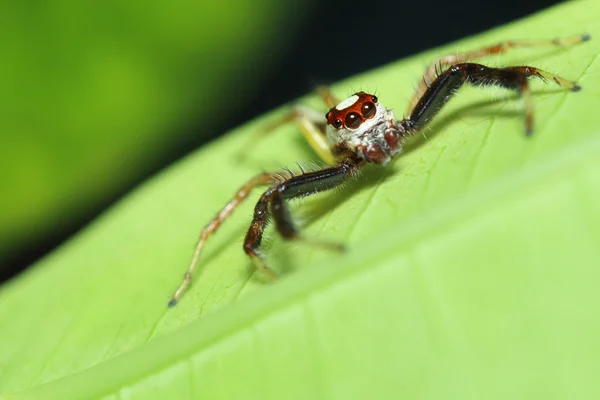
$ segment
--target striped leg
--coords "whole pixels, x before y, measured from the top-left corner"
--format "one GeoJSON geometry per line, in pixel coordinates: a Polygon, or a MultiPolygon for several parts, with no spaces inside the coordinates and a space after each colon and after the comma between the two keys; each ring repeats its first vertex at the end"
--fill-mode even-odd
{"type": "Polygon", "coordinates": [[[194,273],[197,267],[199,258],[206,242],[211,235],[215,233],[226,218],[230,216],[233,212],[248,196],[253,188],[270,184],[274,182],[275,174],[264,173],[254,177],[248,181],[238,190],[234,196],[208,224],[202,230],[194,252],[192,260],[186,272],[183,280],[178,289],[177,289],[169,303],[169,307],[175,306],[180,299],[186,289],[190,284],[194,273]]]}

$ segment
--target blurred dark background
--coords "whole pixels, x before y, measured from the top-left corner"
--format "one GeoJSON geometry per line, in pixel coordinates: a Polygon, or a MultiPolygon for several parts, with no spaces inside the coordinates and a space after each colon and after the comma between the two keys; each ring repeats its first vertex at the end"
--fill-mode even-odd
{"type": "Polygon", "coordinates": [[[227,0],[211,4],[200,1],[184,1],[171,5],[158,1],[103,2],[49,1],[42,6],[14,0],[0,4],[0,34],[4,54],[0,69],[0,165],[2,189],[0,199],[0,282],[9,279],[61,244],[141,182],[215,137],[263,113],[310,92],[316,84],[333,82],[412,54],[516,20],[557,3],[550,0],[480,2],[475,0],[386,1],[332,0],[325,1],[227,0]]]}

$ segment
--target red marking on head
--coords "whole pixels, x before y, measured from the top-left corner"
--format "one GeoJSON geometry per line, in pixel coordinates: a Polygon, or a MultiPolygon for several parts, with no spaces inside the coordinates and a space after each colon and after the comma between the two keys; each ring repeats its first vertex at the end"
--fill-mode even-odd
{"type": "Polygon", "coordinates": [[[363,92],[359,92],[354,94],[358,96],[358,100],[353,104],[340,110],[336,107],[331,108],[329,112],[326,115],[327,123],[337,129],[344,127],[353,130],[359,128],[362,123],[367,119],[370,119],[374,117],[376,113],[377,96],[363,92]]]}

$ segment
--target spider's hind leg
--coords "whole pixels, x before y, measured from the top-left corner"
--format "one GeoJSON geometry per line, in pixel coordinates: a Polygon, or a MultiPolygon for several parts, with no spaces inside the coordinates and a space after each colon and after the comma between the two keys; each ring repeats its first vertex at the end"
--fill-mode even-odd
{"type": "MultiPolygon", "coordinates": [[[[255,133],[241,150],[241,159],[267,134],[271,133],[281,126],[291,122],[295,122],[301,130],[307,142],[319,157],[322,160],[329,165],[335,165],[336,160],[331,152],[329,143],[327,141],[325,133],[326,122],[325,113],[301,104],[295,104],[290,111],[268,125],[263,129],[255,133]]],[[[337,98],[324,86],[319,86],[317,90],[327,107],[331,108],[339,102],[337,98]]]]}
{"type": "Polygon", "coordinates": [[[236,193],[233,197],[219,212],[202,230],[195,248],[194,254],[190,264],[179,287],[173,295],[169,303],[169,307],[175,306],[178,302],[189,285],[191,284],[192,278],[198,266],[198,262],[206,241],[218,230],[221,225],[248,196],[255,187],[267,185],[273,182],[275,178],[274,174],[266,173],[262,173],[248,180],[236,193]]]}

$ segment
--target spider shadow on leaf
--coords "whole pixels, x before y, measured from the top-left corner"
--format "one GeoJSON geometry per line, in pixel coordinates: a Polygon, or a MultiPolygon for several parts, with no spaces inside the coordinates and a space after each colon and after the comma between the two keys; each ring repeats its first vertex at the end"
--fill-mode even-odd
{"type": "MultiPolygon", "coordinates": [[[[416,150],[427,142],[433,139],[445,128],[465,118],[474,117],[480,117],[511,118],[520,117],[524,119],[524,110],[520,109],[504,110],[498,110],[496,106],[520,100],[519,94],[512,94],[501,98],[483,100],[473,103],[466,104],[458,108],[442,114],[432,121],[430,125],[420,133],[409,139],[404,146],[403,153],[408,153],[416,150]]],[[[541,94],[548,94],[565,93],[565,89],[548,89],[542,90],[531,91],[534,96],[541,94]]],[[[523,129],[519,134],[527,137],[523,129]]],[[[534,130],[533,136],[536,135],[534,130]]]]}

